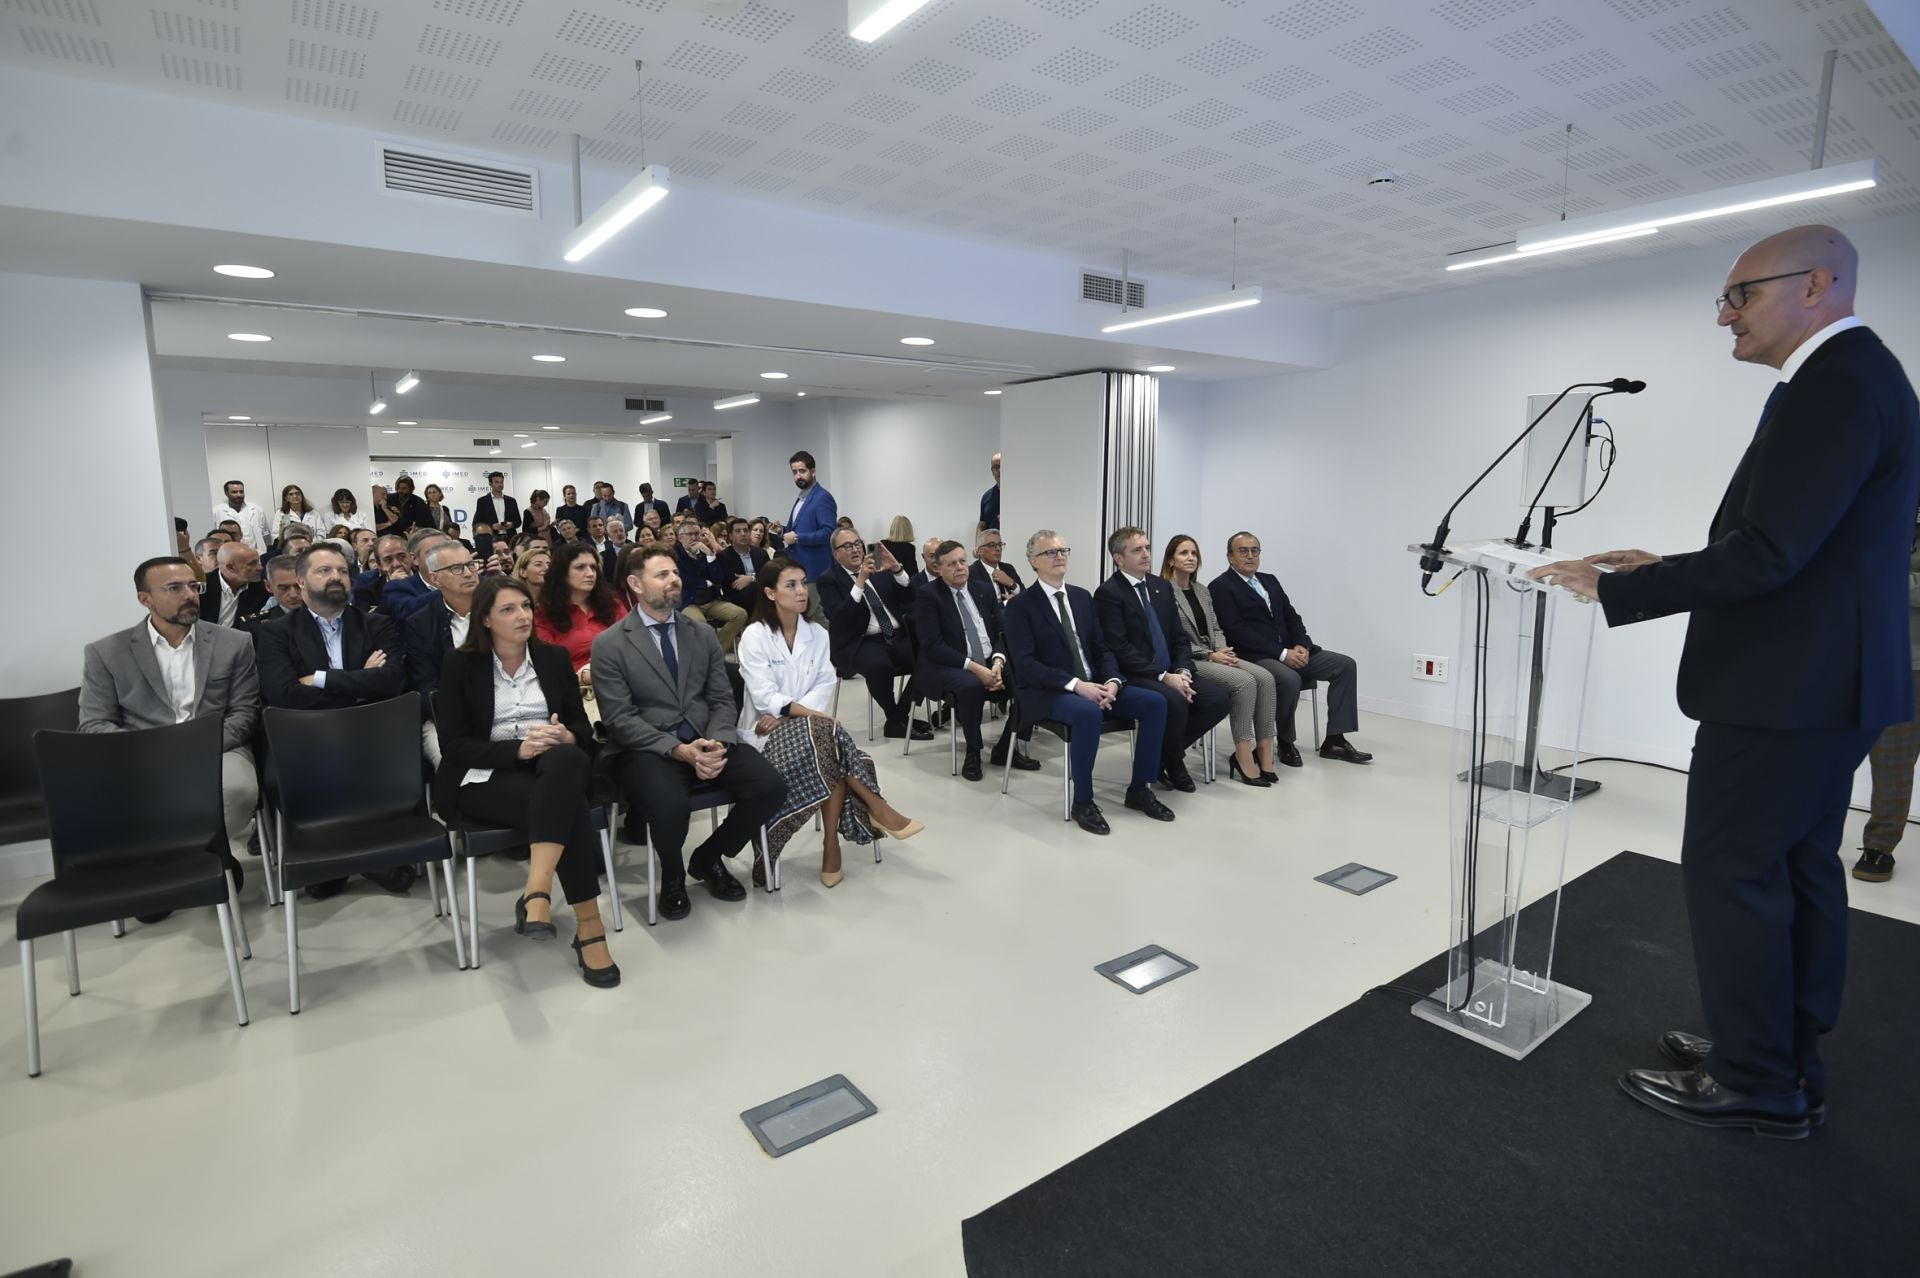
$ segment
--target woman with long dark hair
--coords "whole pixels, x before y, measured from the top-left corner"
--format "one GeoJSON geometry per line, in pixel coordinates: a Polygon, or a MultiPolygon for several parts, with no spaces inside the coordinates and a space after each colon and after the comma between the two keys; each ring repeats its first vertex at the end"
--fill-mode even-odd
{"type": "MultiPolygon", "coordinates": [[[[741,740],[761,751],[788,782],[784,804],[768,826],[768,850],[776,860],[791,837],[808,823],[816,809],[824,809],[824,840],[821,881],[830,888],[842,880],[840,838],[865,846],[881,836],[908,839],[925,827],[895,810],[882,796],[873,763],[830,712],[838,676],[832,665],[827,629],[805,619],[809,604],[804,569],[786,557],[771,559],[756,575],[752,618],[739,639],[737,657],[745,691],[738,727],[741,740]]],[[[756,857],[754,882],[764,887],[765,868],[756,857]]]]}
{"type": "Polygon", "coordinates": [[[344,487],[336,490],[330,501],[328,514],[320,521],[330,528],[341,524],[351,531],[361,529],[374,531],[374,522],[370,513],[360,511],[353,491],[344,487]]]}
{"type": "Polygon", "coordinates": [[[292,524],[303,524],[311,530],[318,521],[316,509],[305,497],[301,488],[295,484],[287,484],[282,489],[280,506],[275,521],[273,540],[278,543],[284,539],[286,528],[292,524]]]}
{"type": "Polygon", "coordinates": [[[542,641],[564,647],[576,671],[590,668],[592,642],[596,637],[624,617],[629,609],[602,574],[600,555],[588,544],[571,542],[555,552],[536,611],[536,632],[542,641]]]}

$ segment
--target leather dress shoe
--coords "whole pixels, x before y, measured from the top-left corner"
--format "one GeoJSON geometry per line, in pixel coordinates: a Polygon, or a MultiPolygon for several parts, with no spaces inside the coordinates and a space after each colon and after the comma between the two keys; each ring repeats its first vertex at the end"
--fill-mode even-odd
{"type": "Polygon", "coordinates": [[[972,749],[964,751],[960,775],[966,780],[972,782],[980,782],[984,775],[980,751],[972,749]]]}
{"type": "Polygon", "coordinates": [[[1029,772],[1038,771],[1042,768],[1040,763],[1026,754],[1016,751],[1013,756],[1012,764],[1013,770],[1029,772]]]}
{"type": "Polygon", "coordinates": [[[1851,871],[1852,878],[1868,882],[1886,882],[1893,876],[1895,859],[1890,851],[1876,849],[1862,848],[1861,855],[1851,871]]]}
{"type": "Polygon", "coordinates": [[[722,901],[735,902],[745,900],[747,893],[745,887],[736,881],[715,856],[710,864],[704,865],[697,858],[689,863],[687,871],[689,877],[704,884],[715,898],[722,901]]]}
{"type": "Polygon", "coordinates": [[[1163,784],[1181,793],[1194,793],[1197,789],[1196,783],[1182,763],[1162,770],[1159,780],[1163,784]]]}
{"type": "Polygon", "coordinates": [[[1084,830],[1095,835],[1106,835],[1110,833],[1110,828],[1097,804],[1091,801],[1073,806],[1072,812],[1073,820],[1084,830]]]}
{"type": "Polygon", "coordinates": [[[307,898],[314,901],[322,901],[338,895],[347,887],[349,881],[345,878],[311,884],[304,891],[307,898]]]}
{"type": "Polygon", "coordinates": [[[1143,784],[1130,787],[1126,794],[1125,803],[1126,807],[1143,813],[1156,820],[1169,822],[1175,819],[1176,814],[1155,795],[1150,786],[1143,784]]]}
{"type": "Polygon", "coordinates": [[[1811,1131],[1806,1100],[1799,1092],[1779,1097],[1746,1095],[1727,1089],[1702,1070],[1668,1071],[1633,1069],[1619,1079],[1622,1090],[1639,1103],[1675,1119],[1699,1126],[1749,1129],[1757,1135],[1780,1139],[1802,1139],[1811,1131]]]}
{"type": "Polygon", "coordinates": [[[1296,768],[1303,767],[1302,757],[1296,745],[1289,742],[1278,742],[1276,746],[1276,758],[1281,765],[1296,768]]]}
{"type": "Polygon", "coordinates": [[[1358,749],[1341,736],[1329,736],[1318,751],[1319,757],[1327,759],[1335,759],[1357,764],[1364,764],[1372,761],[1372,754],[1358,749]]]}
{"type": "Polygon", "coordinates": [[[911,739],[917,741],[929,741],[934,739],[934,731],[925,720],[916,719],[912,723],[910,731],[911,739]]]}
{"type": "Polygon", "coordinates": [[[175,911],[168,910],[153,913],[137,915],[135,917],[138,922],[150,925],[159,923],[170,917],[175,911]]]}
{"type": "MultiPolygon", "coordinates": [[[[1661,1054],[1674,1063],[1690,1070],[1700,1068],[1713,1050],[1713,1041],[1705,1037],[1678,1030],[1664,1032],[1657,1043],[1661,1054]]],[[[1804,1091],[1804,1084],[1803,1089],[1807,1102],[1807,1117],[1813,1126],[1822,1126],[1826,1117],[1824,1095],[1804,1091]]]]}
{"type": "Polygon", "coordinates": [[[380,874],[372,874],[365,876],[387,891],[396,894],[408,894],[418,880],[418,873],[412,865],[401,865],[380,874]]]}
{"type": "Polygon", "coordinates": [[[677,920],[686,918],[690,912],[690,899],[683,882],[663,884],[658,893],[657,905],[660,916],[669,920],[677,920]]]}
{"type": "Polygon", "coordinates": [[[1041,768],[1039,763],[1011,745],[1008,739],[1004,738],[994,747],[989,757],[990,765],[997,768],[1005,766],[1010,748],[1013,753],[1013,769],[1021,771],[1037,771],[1041,768]]]}

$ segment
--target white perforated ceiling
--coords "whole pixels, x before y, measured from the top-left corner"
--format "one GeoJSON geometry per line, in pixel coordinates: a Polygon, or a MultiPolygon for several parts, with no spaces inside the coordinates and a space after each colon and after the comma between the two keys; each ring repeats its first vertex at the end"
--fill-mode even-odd
{"type": "MultiPolygon", "coordinates": [[[[1920,76],[1860,0],[1174,0],[937,0],[875,46],[848,39],[840,0],[780,0],[716,14],[677,0],[190,0],[0,0],[0,60],[412,134],[473,148],[557,156],[577,130],[589,157],[622,168],[639,163],[643,137],[631,60],[646,59],[645,152],[689,185],[1070,253],[1100,265],[1131,249],[1136,270],[1224,276],[1231,218],[1240,217],[1239,277],[1307,298],[1348,304],[1440,287],[1442,254],[1504,240],[1519,226],[1806,167],[1822,50],[1841,49],[1828,160],[1879,154],[1889,163],[1881,190],[1816,207],[1839,222],[1920,209],[1920,76]],[[1388,188],[1366,183],[1383,169],[1399,175],[1388,188]]],[[[1640,255],[1670,244],[1744,238],[1778,220],[1704,223],[1602,251],[1640,255]]]]}

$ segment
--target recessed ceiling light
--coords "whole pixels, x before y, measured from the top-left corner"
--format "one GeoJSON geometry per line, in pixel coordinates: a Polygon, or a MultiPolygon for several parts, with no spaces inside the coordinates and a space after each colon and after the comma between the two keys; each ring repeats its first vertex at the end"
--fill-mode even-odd
{"type": "Polygon", "coordinates": [[[221,264],[213,268],[216,273],[233,277],[251,279],[266,279],[274,277],[275,272],[269,269],[241,264],[221,264]]]}
{"type": "Polygon", "coordinates": [[[388,435],[393,435],[401,433],[396,429],[383,428],[381,433],[388,435]]]}
{"type": "Polygon", "coordinates": [[[249,421],[253,419],[249,416],[243,415],[228,415],[227,420],[232,421],[249,421]]]}
{"type": "Polygon", "coordinates": [[[983,394],[991,396],[1000,396],[1003,392],[999,389],[989,389],[983,391],[983,394]]]}
{"type": "Polygon", "coordinates": [[[631,317],[645,319],[658,319],[667,317],[667,312],[663,309],[652,307],[633,307],[626,309],[624,313],[631,317]]]}
{"type": "Polygon", "coordinates": [[[931,338],[915,336],[911,336],[900,339],[900,343],[911,346],[930,346],[935,344],[935,340],[931,338]]]}
{"type": "Polygon", "coordinates": [[[269,335],[243,332],[239,333],[231,333],[227,335],[230,340],[246,342],[268,342],[272,340],[269,335]]]}
{"type": "Polygon", "coordinates": [[[561,362],[565,362],[566,358],[565,356],[554,354],[535,354],[531,358],[538,362],[556,363],[561,362]]]}
{"type": "Polygon", "coordinates": [[[416,421],[399,421],[395,424],[399,426],[416,426],[420,423],[416,421]]]}
{"type": "Polygon", "coordinates": [[[522,433],[514,433],[513,438],[524,439],[529,437],[528,433],[520,432],[522,433]]]}
{"type": "Polygon", "coordinates": [[[797,392],[797,397],[806,397],[808,393],[804,391],[797,392]]]}
{"type": "Polygon", "coordinates": [[[658,437],[657,442],[663,443],[672,442],[671,437],[658,437]]]}
{"type": "Polygon", "coordinates": [[[561,428],[557,426],[549,425],[541,427],[545,431],[559,431],[561,428]]]}
{"type": "Polygon", "coordinates": [[[787,379],[789,375],[785,372],[773,371],[769,371],[759,374],[763,379],[774,380],[782,380],[787,379]]]}
{"type": "Polygon", "coordinates": [[[489,450],[488,455],[498,455],[503,451],[497,447],[489,450]]]}
{"type": "Polygon", "coordinates": [[[856,40],[867,43],[873,42],[925,5],[929,0],[854,0],[848,7],[848,34],[856,40]]]}
{"type": "Polygon", "coordinates": [[[1145,371],[1152,373],[1168,373],[1176,371],[1176,366],[1165,364],[1158,364],[1146,366],[1145,371]]]}

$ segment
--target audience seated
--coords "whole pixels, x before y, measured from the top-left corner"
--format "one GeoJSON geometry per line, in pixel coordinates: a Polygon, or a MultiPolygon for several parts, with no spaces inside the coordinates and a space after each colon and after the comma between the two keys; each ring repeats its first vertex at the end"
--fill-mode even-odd
{"type": "MultiPolygon", "coordinates": [[[[783,557],[763,566],[755,581],[759,596],[750,624],[741,637],[738,659],[745,692],[737,727],[740,740],[763,753],[785,782],[785,802],[768,822],[767,854],[775,864],[790,838],[803,829],[816,810],[823,810],[824,843],[821,880],[830,889],[842,879],[840,838],[864,846],[887,834],[905,840],[924,827],[899,813],[882,797],[873,763],[830,712],[838,677],[831,662],[828,631],[804,618],[809,604],[804,569],[783,557]]],[[[766,866],[756,857],[753,880],[764,887],[766,866]]]]}
{"type": "Polygon", "coordinates": [[[1357,666],[1351,657],[1315,645],[1276,577],[1260,570],[1261,544],[1251,532],[1240,531],[1228,539],[1229,568],[1210,582],[1211,599],[1228,643],[1242,660],[1256,662],[1271,673],[1275,682],[1279,762],[1291,767],[1303,766],[1295,741],[1294,713],[1305,676],[1328,686],[1328,727],[1319,751],[1321,757],[1366,764],[1373,756],[1351,745],[1344,734],[1357,731],[1357,666]]]}
{"type": "MultiPolygon", "coordinates": [[[[1001,605],[992,586],[971,580],[965,547],[953,540],[935,544],[929,558],[939,579],[918,589],[914,601],[915,634],[918,647],[915,679],[920,695],[931,700],[952,696],[966,746],[961,774],[969,782],[983,779],[981,720],[987,700],[1006,705],[1011,697],[1001,605]]],[[[1017,730],[1019,716],[1012,713],[994,749],[991,763],[1001,766],[1016,734],[1024,741],[1030,732],[1017,730]]],[[[1021,751],[1014,764],[1026,771],[1039,767],[1021,751]]]]}
{"type": "Polygon", "coordinates": [[[998,528],[989,527],[976,534],[975,559],[969,572],[974,579],[986,582],[994,586],[1003,604],[1010,600],[1025,584],[1013,566],[1003,562],[1004,540],[998,528]]]}
{"type": "MultiPolygon", "coordinates": [[[[439,527],[436,515],[429,512],[428,504],[416,494],[413,478],[403,474],[396,479],[392,491],[386,495],[382,508],[375,513],[375,532],[409,536],[418,529],[439,527]]],[[[445,518],[450,520],[451,516],[448,511],[445,518]]]]}
{"type": "Polygon", "coordinates": [[[448,540],[447,535],[434,528],[418,528],[408,536],[406,545],[413,571],[405,576],[389,578],[381,585],[379,607],[401,625],[430,598],[434,588],[424,575],[426,553],[433,545],[448,540]]]}
{"type": "Polygon", "coordinates": [[[611,572],[602,573],[600,556],[581,542],[561,547],[556,553],[536,609],[536,633],[543,642],[564,647],[576,671],[589,666],[594,640],[626,615],[629,608],[613,587],[611,572]]]}
{"type": "Polygon", "coordinates": [[[1201,682],[1218,686],[1229,696],[1234,755],[1229,771],[1245,785],[1268,786],[1274,785],[1275,689],[1272,673],[1258,663],[1242,660],[1228,644],[1215,612],[1208,587],[1198,579],[1202,561],[1195,539],[1182,533],[1169,540],[1162,559],[1161,574],[1173,588],[1174,601],[1189,648],[1196,659],[1194,674],[1201,682]]]}
{"type": "Polygon", "coordinates": [[[296,556],[313,542],[315,533],[311,527],[302,523],[289,523],[283,527],[280,540],[275,550],[275,554],[296,556]]]}
{"type": "Polygon", "coordinates": [[[244,542],[228,542],[216,554],[216,571],[208,576],[206,584],[205,615],[210,622],[232,630],[256,618],[269,602],[270,593],[262,579],[261,554],[244,542]]]}
{"type": "Polygon", "coordinates": [[[913,606],[908,576],[883,542],[877,548],[878,556],[870,556],[857,530],[837,529],[831,545],[835,563],[817,582],[830,636],[832,664],[839,677],[863,677],[874,703],[883,713],[886,737],[930,740],[934,733],[924,724],[909,725],[908,719],[919,692],[910,677],[904,693],[896,697],[895,679],[915,672],[916,656],[907,622],[913,606]]]}
{"type": "Polygon", "coordinates": [[[610,767],[634,809],[645,812],[650,841],[662,869],[658,911],[671,920],[685,917],[690,909],[685,877],[704,882],[716,900],[743,901],[746,891],[724,868],[721,858],[737,855],[782,805],[786,786],[778,771],[756,750],[740,747],[734,704],[719,644],[711,629],[679,615],[681,588],[674,553],[659,547],[639,551],[630,565],[628,585],[639,606],[592,644],[593,684],[609,742],[610,767]],[[682,853],[690,819],[692,788],[701,781],[721,788],[733,804],[727,817],[683,864],[682,853]]]}
{"type": "Polygon", "coordinates": [[[1097,613],[1106,642],[1128,684],[1155,693],[1167,701],[1160,781],[1177,791],[1192,793],[1197,787],[1184,765],[1184,752],[1229,714],[1230,697],[1212,684],[1195,682],[1193,661],[1168,583],[1151,572],[1151,544],[1143,529],[1122,526],[1108,537],[1108,548],[1115,572],[1095,591],[1097,613]]]}
{"type": "Polygon", "coordinates": [[[711,539],[698,522],[690,519],[680,525],[677,538],[676,564],[682,583],[682,611],[694,620],[716,625],[723,653],[732,653],[748,620],[747,610],[723,598],[717,576],[711,539]]]}
{"type": "Polygon", "coordinates": [[[220,548],[227,543],[228,539],[223,533],[215,531],[193,543],[192,548],[193,561],[200,579],[204,580],[217,571],[217,555],[220,548]]]}
{"type": "Polygon", "coordinates": [[[553,552],[550,546],[543,544],[536,544],[521,552],[515,559],[511,575],[528,586],[530,591],[537,600],[551,566],[553,552]]]}
{"type": "MultiPolygon", "coordinates": [[[[523,584],[509,577],[492,577],[471,594],[472,624],[445,658],[436,709],[443,754],[433,778],[435,809],[451,822],[463,817],[494,825],[527,829],[530,849],[526,882],[515,904],[515,932],[538,940],[554,935],[550,896],[556,872],[576,921],[573,947],[583,981],[599,989],[620,983],[598,910],[600,855],[597,829],[591,820],[592,737],[567,653],[533,638],[533,598],[523,584]]],[[[438,546],[430,554],[443,575],[465,549],[455,543],[438,546]]]]}
{"type": "Polygon", "coordinates": [[[600,564],[603,577],[611,579],[614,575],[619,558],[629,547],[626,521],[618,516],[610,517],[605,521],[606,539],[600,547],[600,564]]]}
{"type": "Polygon", "coordinates": [[[363,572],[378,567],[375,556],[378,537],[371,529],[361,528],[351,528],[348,535],[356,571],[363,572]]]}
{"type": "Polygon", "coordinates": [[[725,601],[750,612],[753,605],[755,579],[770,557],[766,551],[752,543],[750,521],[730,518],[727,522],[727,543],[715,559],[715,580],[725,601]]]}
{"type": "Polygon", "coordinates": [[[1055,531],[1042,528],[1027,539],[1026,552],[1038,582],[1007,606],[1006,625],[1022,716],[1030,722],[1047,719],[1070,727],[1069,762],[1072,778],[1071,812],[1076,823],[1089,832],[1104,835],[1111,831],[1092,795],[1092,778],[1104,715],[1133,720],[1138,730],[1125,806],[1164,822],[1176,815],[1155,796],[1151,783],[1160,771],[1168,702],[1151,690],[1126,683],[1104,638],[1093,599],[1084,589],[1065,584],[1070,549],[1055,531]]]}
{"type": "Polygon", "coordinates": [[[893,517],[883,542],[911,579],[917,575],[921,566],[912,522],[905,514],[893,517]]]}
{"type": "Polygon", "coordinates": [[[464,641],[470,627],[471,610],[479,581],[479,566],[466,546],[457,541],[440,540],[425,551],[426,573],[436,587],[433,595],[407,619],[404,628],[406,689],[422,694],[422,752],[430,764],[438,766],[443,754],[429,707],[429,696],[438,688],[445,655],[464,641]]]}
{"type": "Polygon", "coordinates": [[[369,608],[380,606],[387,581],[403,580],[413,574],[413,560],[405,538],[389,534],[378,536],[375,544],[373,565],[357,573],[353,580],[353,601],[357,606],[369,608]]]}
{"type": "Polygon", "coordinates": [[[264,608],[239,627],[246,632],[257,645],[260,628],[284,617],[289,610],[301,606],[302,600],[297,569],[297,556],[282,554],[267,561],[264,575],[270,596],[264,608]]]}

